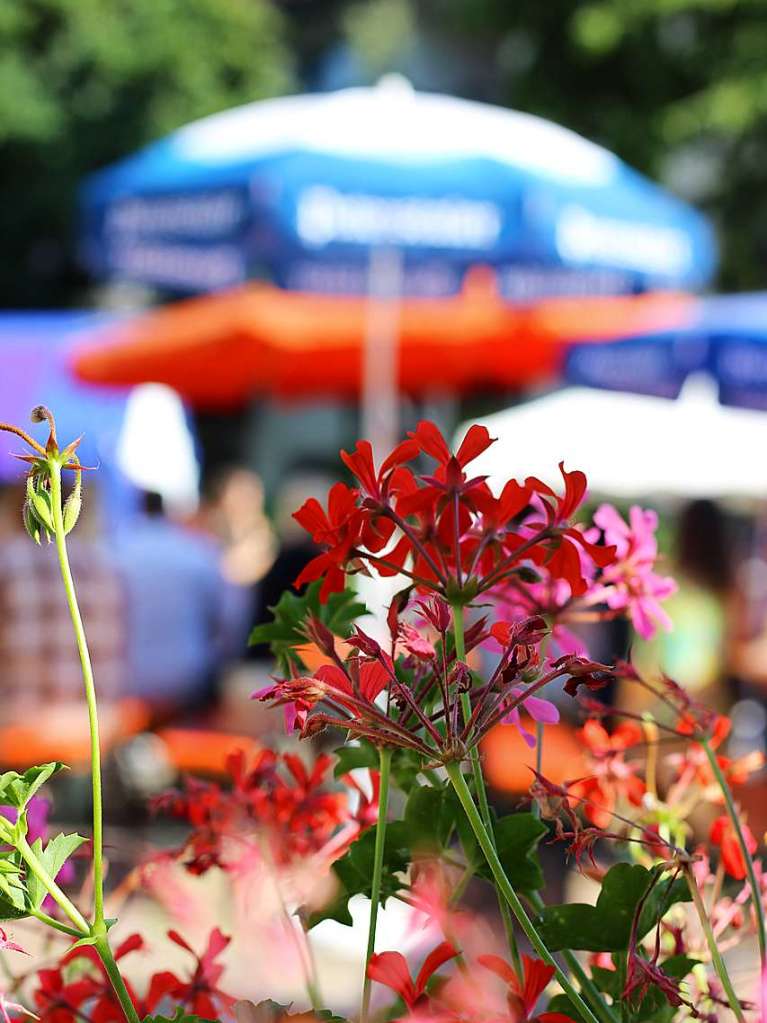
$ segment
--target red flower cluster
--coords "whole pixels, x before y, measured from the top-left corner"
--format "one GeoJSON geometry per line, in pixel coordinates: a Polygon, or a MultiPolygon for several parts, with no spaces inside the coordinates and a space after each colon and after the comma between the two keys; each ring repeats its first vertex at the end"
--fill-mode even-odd
{"type": "Polygon", "coordinates": [[[488,1001],[488,992],[471,984],[469,990],[463,984],[452,990],[449,983],[444,989],[440,986],[432,994],[427,989],[428,982],[442,965],[460,953],[446,940],[434,949],[426,958],[414,981],[411,976],[407,961],[399,952],[386,952],[372,956],[367,971],[370,978],[389,987],[399,995],[409,1011],[407,1019],[413,1023],[466,1023],[470,1020],[483,1019],[497,1023],[574,1023],[570,1016],[556,1012],[535,1013],[536,1004],[554,974],[554,967],[523,954],[521,976],[504,960],[495,955],[480,955],[476,962],[502,979],[506,987],[507,1014],[488,1001]]]}
{"type": "MultiPolygon", "coordinates": [[[[84,1018],[93,1023],[124,1023],[125,1016],[101,960],[93,947],[88,946],[75,949],[64,956],[56,967],[40,970],[37,976],[38,986],[34,993],[35,1008],[41,1023],[80,1023],[84,1018]]],[[[140,1017],[159,1011],[170,1014],[178,1007],[203,1018],[219,1019],[232,1008],[235,1000],[218,989],[224,967],[216,960],[231,941],[217,929],[211,932],[206,950],[199,956],[176,931],[168,931],[169,938],[191,954],[195,961],[194,972],[184,979],[169,971],[158,972],[151,978],[145,999],[139,998],[126,980],[130,996],[140,1017]]],[[[115,957],[118,961],[128,954],[145,948],[144,940],[137,933],[125,940],[116,950],[115,957]]]]}
{"type": "Polygon", "coordinates": [[[570,789],[572,794],[584,800],[584,816],[597,827],[605,829],[611,822],[616,804],[621,800],[626,800],[634,806],[640,806],[646,790],[644,782],[636,773],[638,764],[625,760],[625,752],[643,741],[641,725],[632,721],[621,722],[610,734],[599,721],[591,719],[585,723],[579,734],[590,755],[591,775],[574,783],[570,789]]]}
{"type": "Polygon", "coordinates": [[[170,791],[154,801],[154,808],[190,822],[194,830],[179,855],[190,873],[202,874],[214,865],[226,867],[225,840],[255,828],[270,840],[270,851],[276,863],[283,863],[318,852],[323,848],[339,827],[353,821],[346,794],[327,790],[328,773],[333,762],[329,755],[319,756],[310,771],[299,756],[289,754],[279,755],[270,750],[263,750],[249,767],[242,752],[233,755],[227,763],[233,786],[228,790],[213,782],[187,778],[184,791],[170,791]]]}
{"type": "Polygon", "coordinates": [[[582,594],[588,585],[583,571],[583,558],[603,568],[613,562],[616,548],[594,545],[571,521],[586,493],[586,477],[580,471],[566,472],[561,464],[565,493],[560,495],[533,476],[522,484],[510,479],[496,498],[482,476],[469,477],[465,468],[493,442],[485,427],[473,426],[454,455],[434,423],[424,421],[390,454],[376,471],[370,442],[359,441],[353,453],[341,452],[341,458],[359,483],[355,488],[339,482],[330,489],[326,510],[312,497],[294,516],[324,550],[308,564],[296,581],[297,586],[323,577],[322,599],[344,587],[345,572],[374,569],[380,576],[406,574],[421,591],[435,590],[452,602],[466,602],[519,572],[523,562],[545,565],[551,578],[567,580],[574,595],[582,594]],[[426,456],[438,463],[431,474],[418,476],[409,464],[419,456],[426,456]]]}

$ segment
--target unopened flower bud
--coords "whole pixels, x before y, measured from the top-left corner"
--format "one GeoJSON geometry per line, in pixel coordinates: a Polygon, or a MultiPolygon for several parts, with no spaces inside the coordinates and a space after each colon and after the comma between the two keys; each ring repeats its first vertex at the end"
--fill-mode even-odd
{"type": "Polygon", "coordinates": [[[51,532],[54,530],[53,514],[50,496],[47,491],[34,485],[30,493],[28,488],[29,502],[33,513],[43,527],[51,532]]]}
{"type": "Polygon", "coordinates": [[[326,729],[327,725],[321,716],[311,716],[307,718],[299,737],[303,739],[313,737],[318,735],[326,729]]]}
{"type": "Polygon", "coordinates": [[[76,524],[79,517],[82,505],[82,499],[79,491],[73,491],[64,503],[63,512],[63,521],[65,534],[69,534],[76,524]]]}
{"type": "Polygon", "coordinates": [[[472,687],[472,676],[469,667],[463,661],[458,661],[453,667],[450,673],[449,680],[449,685],[456,688],[457,692],[462,693],[470,691],[472,687]]]}
{"type": "Polygon", "coordinates": [[[357,626],[352,634],[348,637],[347,642],[351,647],[356,647],[365,655],[372,658],[378,658],[381,653],[381,648],[379,643],[371,637],[365,633],[357,626]]]}
{"type": "Polygon", "coordinates": [[[308,637],[318,648],[325,656],[333,657],[335,653],[335,637],[329,628],[317,617],[313,615],[308,618],[305,627],[305,631],[308,637]]]}
{"type": "Polygon", "coordinates": [[[29,502],[25,502],[23,508],[23,521],[25,529],[32,540],[39,546],[41,543],[41,527],[37,518],[32,510],[29,502]]]}

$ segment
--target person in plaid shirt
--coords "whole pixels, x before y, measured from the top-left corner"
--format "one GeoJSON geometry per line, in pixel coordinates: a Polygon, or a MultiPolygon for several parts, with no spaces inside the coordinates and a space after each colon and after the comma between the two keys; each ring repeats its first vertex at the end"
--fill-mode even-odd
{"type": "MultiPolygon", "coordinates": [[[[38,548],[24,531],[20,511],[24,500],[23,487],[14,485],[0,490],[0,724],[12,724],[27,720],[30,716],[83,701],[82,675],[55,549],[45,543],[38,548]]],[[[100,701],[108,703],[118,698],[124,690],[127,641],[125,619],[125,600],[120,576],[107,548],[90,535],[87,518],[68,540],[70,560],[86,629],[100,701]]],[[[92,487],[87,504],[93,505],[95,496],[92,487]]]]}

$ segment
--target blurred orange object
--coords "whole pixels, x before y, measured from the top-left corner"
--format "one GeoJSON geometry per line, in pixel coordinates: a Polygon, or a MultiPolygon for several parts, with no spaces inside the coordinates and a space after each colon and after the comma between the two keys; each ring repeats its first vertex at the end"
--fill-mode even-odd
{"type": "MultiPolygon", "coordinates": [[[[90,764],[90,739],[84,703],[75,702],[50,706],[45,714],[36,713],[28,724],[13,724],[0,727],[0,764],[15,769],[22,769],[36,764],[58,760],[73,768],[82,768],[90,764]]],[[[106,704],[100,708],[99,719],[102,751],[105,752],[143,730],[149,723],[149,714],[145,705],[138,699],[126,699],[113,704],[106,704]]]]}
{"type": "MultiPolygon", "coordinates": [[[[371,305],[366,296],[338,296],[285,291],[269,285],[254,284],[249,287],[178,302],[96,336],[72,353],[74,371],[82,380],[96,384],[125,386],[154,381],[172,386],[182,397],[198,408],[225,408],[239,405],[261,392],[294,399],[328,396],[356,399],[361,389],[363,352],[371,305]]],[[[559,373],[568,340],[612,339],[685,323],[696,300],[690,295],[670,293],[578,299],[553,299],[530,305],[506,303],[497,292],[493,271],[479,266],[469,274],[461,294],[437,298],[402,298],[397,304],[400,391],[413,395],[480,390],[506,390],[551,382],[559,373]]]]}
{"type": "Polygon", "coordinates": [[[250,758],[260,750],[259,744],[251,737],[202,729],[182,728],[167,728],[158,731],[158,735],[165,745],[168,758],[177,771],[198,774],[225,774],[228,756],[241,750],[250,758]]]}
{"type": "MultiPolygon", "coordinates": [[[[483,763],[487,780],[491,787],[505,792],[522,793],[527,791],[534,777],[531,769],[536,765],[536,751],[527,746],[517,729],[512,726],[498,725],[488,734],[482,744],[483,763]]],[[[576,779],[588,773],[583,749],[577,738],[575,729],[566,724],[546,724],[542,752],[542,773],[551,781],[557,784],[576,779]]],[[[533,723],[526,721],[526,727],[533,731],[535,727],[533,723]]]]}

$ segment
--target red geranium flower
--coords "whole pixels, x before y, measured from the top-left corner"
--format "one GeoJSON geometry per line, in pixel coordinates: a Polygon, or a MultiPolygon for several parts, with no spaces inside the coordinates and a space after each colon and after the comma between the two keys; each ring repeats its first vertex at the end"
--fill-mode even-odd
{"type": "Polygon", "coordinates": [[[526,562],[545,566],[552,579],[565,579],[576,596],[586,589],[582,559],[602,568],[614,560],[615,547],[594,545],[570,521],[585,496],[586,478],[581,471],[566,472],[561,465],[565,491],[561,496],[533,476],[523,485],[510,479],[496,499],[482,476],[467,476],[466,467],[494,442],[485,427],[473,425],[454,455],[435,424],[425,421],[376,468],[371,445],[362,439],[352,453],[342,452],[341,457],[360,485],[356,489],[339,482],[329,491],[327,513],[315,499],[308,500],[295,516],[324,550],[305,567],[295,584],[323,578],[321,599],[343,588],[345,572],[371,568],[381,575],[407,574],[421,592],[433,590],[452,600],[458,595],[469,599],[516,574],[526,562]],[[417,477],[408,463],[420,453],[438,462],[432,474],[417,477]]]}
{"type": "MultiPolygon", "coordinates": [[[[736,880],[744,880],[747,874],[747,866],[736,831],[729,817],[723,814],[714,820],[710,828],[709,837],[712,844],[719,847],[722,861],[726,872],[736,880]]],[[[740,823],[748,850],[751,855],[756,851],[758,844],[752,833],[746,824],[740,823]]]]}
{"type": "Polygon", "coordinates": [[[625,799],[634,806],[640,806],[646,790],[644,782],[635,773],[638,765],[625,761],[624,752],[644,740],[642,730],[638,723],[629,721],[620,723],[610,734],[597,720],[588,720],[578,734],[591,755],[591,775],[574,783],[571,789],[572,793],[584,800],[584,813],[587,819],[598,828],[605,828],[610,824],[616,804],[620,799],[625,799]]]}
{"type": "Polygon", "coordinates": [[[495,955],[483,955],[478,957],[478,962],[487,969],[499,976],[507,986],[507,996],[511,1018],[519,1023],[574,1023],[570,1016],[555,1012],[545,1012],[533,1016],[536,1003],[555,972],[554,968],[539,959],[534,959],[526,955],[522,955],[523,977],[519,977],[514,969],[503,959],[495,955]]]}
{"type": "Polygon", "coordinates": [[[446,940],[435,948],[426,958],[414,982],[406,960],[402,953],[389,951],[371,956],[367,969],[368,977],[391,988],[401,997],[409,1009],[413,1009],[424,997],[427,983],[439,967],[460,953],[446,940]]]}

